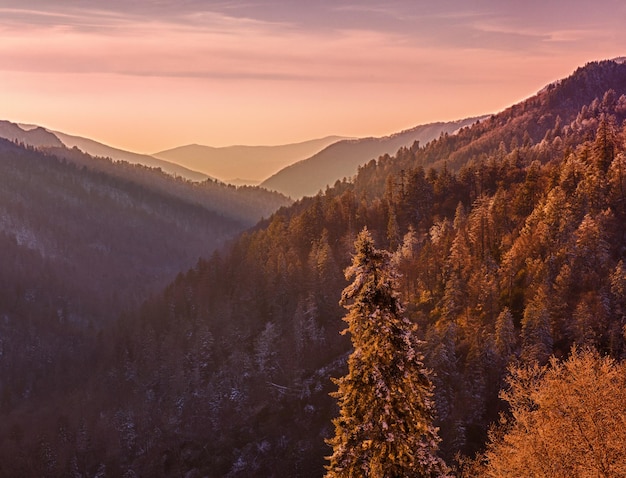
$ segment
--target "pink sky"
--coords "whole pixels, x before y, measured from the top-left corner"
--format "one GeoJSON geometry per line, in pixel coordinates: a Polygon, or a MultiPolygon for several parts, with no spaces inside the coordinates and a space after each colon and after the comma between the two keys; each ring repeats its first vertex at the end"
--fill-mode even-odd
{"type": "Polygon", "coordinates": [[[558,2],[529,0],[521,6],[493,0],[422,2],[409,0],[348,2],[322,0],[299,5],[283,0],[257,2],[189,0],[185,2],[68,0],[60,2],[36,0],[4,0],[0,6],[0,119],[43,125],[64,132],[88,137],[125,149],[150,153],[188,143],[222,146],[234,144],[282,144],[335,134],[349,136],[381,136],[427,122],[458,119],[497,111],[533,94],[548,83],[565,76],[588,61],[626,55],[626,7],[616,0],[558,2]]]}

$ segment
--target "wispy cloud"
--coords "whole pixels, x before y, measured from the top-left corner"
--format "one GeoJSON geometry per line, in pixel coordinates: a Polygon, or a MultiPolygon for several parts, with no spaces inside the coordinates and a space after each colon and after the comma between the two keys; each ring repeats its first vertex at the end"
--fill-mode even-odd
{"type": "Polygon", "coordinates": [[[383,81],[391,75],[402,81],[412,81],[417,73],[413,68],[428,51],[406,41],[406,36],[382,31],[348,29],[322,33],[296,29],[289,24],[273,23],[254,19],[233,17],[213,12],[198,12],[181,16],[174,22],[136,20],[99,12],[89,16],[74,14],[43,14],[54,21],[50,24],[33,23],[4,31],[0,47],[1,69],[26,72],[109,73],[143,76],[249,79],[255,78],[294,81],[383,81]],[[90,23],[97,23],[97,28],[89,28],[90,23]]]}
{"type": "MultiPolygon", "coordinates": [[[[6,113],[21,121],[40,122],[45,114],[51,127],[64,128],[55,118],[80,127],[87,124],[84,105],[89,104],[90,121],[108,121],[108,128],[130,136],[133,128],[123,121],[144,121],[147,136],[166,138],[164,133],[150,133],[149,122],[156,132],[170,118],[177,118],[181,130],[219,137],[206,143],[223,144],[236,134],[242,143],[248,136],[290,131],[289,141],[331,133],[352,135],[389,133],[425,120],[448,119],[495,110],[527,95],[586,61],[625,53],[626,45],[619,11],[625,7],[616,0],[596,0],[595,4],[574,0],[566,7],[555,0],[527,0],[523,3],[482,0],[468,1],[362,0],[298,2],[291,0],[188,0],[177,2],[154,0],[59,0],[3,0],[0,4],[0,100],[6,113]],[[616,14],[606,19],[609,5],[616,14]]],[[[173,138],[160,150],[177,143],[173,138]]],[[[263,143],[257,135],[251,141],[263,143]]]]}

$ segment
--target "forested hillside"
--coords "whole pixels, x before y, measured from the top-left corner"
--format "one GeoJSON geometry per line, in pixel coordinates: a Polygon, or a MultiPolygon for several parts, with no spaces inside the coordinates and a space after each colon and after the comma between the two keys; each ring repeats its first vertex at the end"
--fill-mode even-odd
{"type": "MultiPolygon", "coordinates": [[[[284,197],[255,188],[235,188],[211,181],[199,184],[171,177],[157,170],[91,157],[77,150],[47,148],[47,154],[0,139],[0,196],[0,230],[12,246],[2,249],[8,261],[20,262],[20,250],[29,255],[35,254],[49,267],[30,267],[27,260],[14,274],[25,273],[40,282],[44,294],[58,287],[76,291],[67,301],[74,304],[68,308],[81,317],[78,322],[108,319],[163,287],[179,272],[192,266],[199,257],[208,255],[234,235],[288,202],[284,197]],[[43,279],[45,269],[57,279],[43,279]]],[[[7,280],[12,277],[4,267],[7,280]]],[[[61,299],[68,295],[59,292],[61,299]]]]}
{"type": "Polygon", "coordinates": [[[385,154],[391,154],[403,147],[408,147],[416,142],[424,144],[444,134],[453,134],[461,128],[477,122],[480,118],[468,118],[463,120],[425,124],[388,136],[376,138],[343,139],[332,144],[308,158],[294,163],[282,169],[263,181],[260,185],[270,190],[278,191],[295,199],[299,199],[305,196],[312,196],[325,189],[336,181],[344,178],[351,179],[356,173],[359,167],[369,161],[385,154]]]}
{"type": "Polygon", "coordinates": [[[55,149],[56,155],[47,154],[0,139],[0,408],[3,413],[83,379],[99,333],[110,326],[123,311],[134,309],[174,279],[178,273],[194,265],[199,257],[208,255],[251,224],[254,212],[257,220],[287,199],[262,190],[254,193],[214,183],[195,184],[168,176],[156,170],[92,158],[75,150],[55,149]]]}
{"type": "Polygon", "coordinates": [[[46,148],[45,151],[82,168],[103,173],[107,175],[151,189],[191,204],[195,204],[221,216],[239,221],[246,227],[254,225],[260,218],[267,217],[279,208],[288,205],[293,202],[282,194],[269,191],[263,188],[254,186],[233,186],[210,178],[201,182],[188,180],[166,174],[159,168],[148,167],[144,165],[112,160],[108,158],[93,157],[75,148],[46,148]]]}
{"type": "Polygon", "coordinates": [[[572,345],[592,347],[618,361],[625,355],[624,326],[626,322],[626,129],[626,64],[602,62],[589,64],[561,82],[487,120],[426,144],[400,149],[395,156],[383,156],[360,168],[354,182],[339,181],[325,192],[277,211],[224,249],[201,261],[135,312],[130,312],[101,334],[98,347],[90,355],[82,387],[53,390],[45,401],[29,402],[27,392],[3,410],[5,427],[0,432],[0,475],[5,476],[294,476],[322,477],[337,408],[328,393],[337,389],[329,378],[345,375],[350,346],[339,301],[357,235],[366,225],[378,247],[392,251],[406,317],[417,326],[425,365],[431,369],[441,457],[453,468],[460,456],[470,457],[486,448],[489,427],[511,403],[499,398],[510,364],[546,364],[551,356],[568,358],[572,345]]]}

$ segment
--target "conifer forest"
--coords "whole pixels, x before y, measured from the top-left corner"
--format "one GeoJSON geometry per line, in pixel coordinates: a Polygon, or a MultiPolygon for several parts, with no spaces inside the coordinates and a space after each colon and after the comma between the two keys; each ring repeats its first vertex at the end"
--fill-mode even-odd
{"type": "Polygon", "coordinates": [[[5,140],[0,146],[0,477],[385,477],[626,477],[626,62],[602,61],[589,63],[522,102],[434,140],[363,161],[356,175],[296,201],[256,187],[229,187],[212,180],[197,184],[149,168],[115,163],[62,148],[37,148],[5,140]]]}

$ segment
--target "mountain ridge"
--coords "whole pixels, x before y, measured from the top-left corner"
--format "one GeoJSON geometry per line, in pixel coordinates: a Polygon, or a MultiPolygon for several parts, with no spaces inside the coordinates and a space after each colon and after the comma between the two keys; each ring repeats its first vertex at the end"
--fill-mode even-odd
{"type": "Polygon", "coordinates": [[[142,164],[149,167],[160,168],[167,173],[175,176],[179,176],[192,181],[202,181],[213,178],[211,176],[198,171],[193,170],[181,165],[149,155],[127,151],[107,145],[91,139],[68,134],[58,131],[52,131],[62,142],[66,147],[71,148],[76,147],[85,152],[93,156],[109,157],[117,161],[124,161],[134,164],[142,164]]]}
{"type": "MultiPolygon", "coordinates": [[[[623,225],[626,220],[626,151],[623,140],[626,111],[626,65],[594,61],[553,86],[485,120],[421,145],[400,148],[394,156],[383,155],[361,166],[353,180],[340,181],[313,197],[306,197],[275,212],[209,258],[203,258],[136,311],[131,311],[100,336],[101,343],[84,361],[81,387],[51,380],[35,402],[23,393],[39,378],[29,366],[13,373],[0,403],[6,427],[0,428],[0,476],[93,476],[104,471],[115,476],[216,476],[243,477],[322,476],[337,406],[328,394],[336,389],[330,378],[344,375],[351,345],[341,333],[345,311],[338,305],[356,234],[366,226],[379,247],[389,250],[398,273],[397,291],[422,346],[418,353],[432,373],[442,456],[452,465],[457,457],[470,460],[483,450],[491,428],[509,419],[505,404],[498,398],[511,364],[544,364],[549,356],[566,357],[572,343],[595,348],[619,360],[626,356],[626,341],[623,334],[626,305],[626,240],[623,225]]],[[[28,336],[7,343],[7,350],[41,365],[57,357],[28,336]]],[[[0,365],[12,372],[8,351],[0,365]]]]}
{"type": "Polygon", "coordinates": [[[276,190],[286,195],[297,199],[305,196],[311,196],[338,180],[352,177],[357,171],[358,167],[379,156],[393,154],[402,147],[410,147],[415,141],[426,143],[437,138],[442,134],[453,134],[460,129],[476,122],[485,117],[474,117],[448,122],[436,122],[417,126],[387,136],[350,139],[342,140],[332,144],[311,157],[288,166],[262,182],[261,186],[271,190],[276,190]]]}
{"type": "Polygon", "coordinates": [[[417,126],[381,137],[348,138],[340,136],[332,136],[281,145],[235,145],[223,147],[214,147],[195,143],[176,147],[150,155],[127,151],[87,138],[28,124],[19,125],[7,121],[0,125],[0,137],[24,142],[34,147],[55,147],[62,144],[69,148],[75,147],[93,156],[109,157],[115,160],[159,168],[169,174],[194,181],[218,178],[223,182],[237,186],[251,185],[269,188],[295,198],[313,194],[336,181],[354,174],[357,166],[384,154],[393,154],[401,147],[408,147],[415,141],[426,142],[436,138],[440,133],[454,134],[455,130],[483,117],[447,122],[436,122],[417,126]],[[254,179],[249,176],[256,171],[266,171],[266,175],[254,179]]]}
{"type": "Polygon", "coordinates": [[[148,167],[159,168],[170,175],[179,176],[192,181],[203,181],[210,178],[208,175],[188,169],[180,165],[147,155],[127,151],[104,144],[89,138],[86,138],[48,129],[38,125],[13,123],[7,120],[0,120],[0,137],[13,141],[20,142],[36,148],[47,148],[64,146],[70,149],[75,147],[92,156],[107,157],[117,161],[123,161],[133,164],[141,164],[148,167]]]}
{"type": "Polygon", "coordinates": [[[63,144],[58,137],[44,128],[39,126],[33,126],[28,129],[24,129],[18,124],[5,120],[0,120],[0,137],[16,142],[25,144],[36,148],[41,147],[49,147],[62,146],[63,144]]]}
{"type": "Polygon", "coordinates": [[[207,173],[225,182],[238,177],[261,181],[274,172],[291,163],[304,158],[343,138],[339,136],[326,136],[326,137],[299,142],[273,146],[261,145],[237,145],[222,147],[216,147],[197,144],[185,145],[154,153],[155,157],[171,161],[175,161],[193,169],[207,173]]]}

